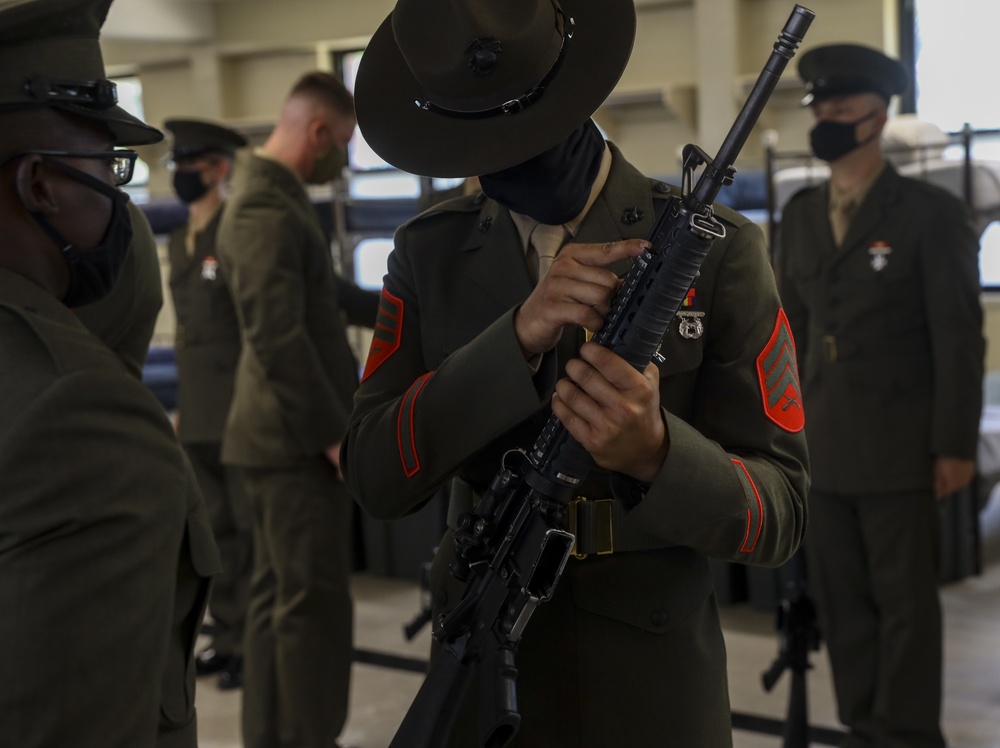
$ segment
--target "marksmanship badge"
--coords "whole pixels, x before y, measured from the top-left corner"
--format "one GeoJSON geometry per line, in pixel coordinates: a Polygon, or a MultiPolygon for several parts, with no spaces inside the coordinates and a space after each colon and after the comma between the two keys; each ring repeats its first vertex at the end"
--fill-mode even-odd
{"type": "Polygon", "coordinates": [[[879,241],[872,244],[868,251],[871,257],[870,264],[874,271],[879,272],[883,270],[888,264],[889,259],[888,255],[892,253],[892,249],[887,242],[879,241]]]}
{"type": "Polygon", "coordinates": [[[705,312],[691,312],[679,311],[675,314],[678,319],[678,330],[681,336],[686,339],[698,339],[704,334],[704,325],[701,319],[705,316],[705,312]]]}
{"type": "Polygon", "coordinates": [[[212,281],[216,280],[218,267],[219,264],[216,258],[210,256],[205,259],[202,264],[201,275],[201,279],[212,281]]]}

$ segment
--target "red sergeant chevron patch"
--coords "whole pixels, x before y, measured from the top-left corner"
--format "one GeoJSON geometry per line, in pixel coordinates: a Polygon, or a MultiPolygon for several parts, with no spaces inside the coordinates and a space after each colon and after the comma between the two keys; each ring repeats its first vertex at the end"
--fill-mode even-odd
{"type": "Polygon", "coordinates": [[[362,383],[376,370],[397,351],[400,345],[404,307],[403,301],[390,293],[387,289],[383,288],[380,298],[378,312],[374,327],[374,334],[362,378],[362,383]]]}
{"type": "Polygon", "coordinates": [[[757,358],[756,364],[765,413],[772,421],[785,430],[794,433],[802,430],[804,426],[804,414],[794,344],[786,316],[783,310],[779,309],[775,326],[769,341],[757,358]]]}

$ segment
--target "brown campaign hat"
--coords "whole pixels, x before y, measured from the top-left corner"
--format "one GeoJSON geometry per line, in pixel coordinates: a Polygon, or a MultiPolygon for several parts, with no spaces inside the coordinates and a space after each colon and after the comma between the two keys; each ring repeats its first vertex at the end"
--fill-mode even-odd
{"type": "Polygon", "coordinates": [[[368,144],[385,160],[404,171],[427,176],[458,177],[492,173],[526,161],[558,143],[593,114],[616,85],[631,54],[637,20],[632,0],[416,0],[398,0],[393,11],[377,30],[362,57],[355,88],[358,124],[368,144]]]}
{"type": "Polygon", "coordinates": [[[112,0],[0,0],[0,113],[46,107],[53,108],[106,123],[120,145],[140,145],[158,142],[164,136],[159,131],[136,118],[117,105],[116,85],[106,77],[98,38],[112,0]]]}
{"type": "Polygon", "coordinates": [[[193,119],[168,119],[163,126],[173,135],[171,156],[175,161],[197,157],[209,153],[235,154],[238,149],[247,145],[247,140],[240,134],[226,127],[209,121],[193,119]]]}
{"type": "Polygon", "coordinates": [[[888,101],[891,96],[905,91],[909,83],[908,75],[902,65],[896,60],[873,48],[855,44],[834,44],[814,48],[803,54],[798,63],[799,75],[806,84],[807,94],[802,103],[806,106],[814,101],[833,96],[860,93],[877,93],[888,101]]]}

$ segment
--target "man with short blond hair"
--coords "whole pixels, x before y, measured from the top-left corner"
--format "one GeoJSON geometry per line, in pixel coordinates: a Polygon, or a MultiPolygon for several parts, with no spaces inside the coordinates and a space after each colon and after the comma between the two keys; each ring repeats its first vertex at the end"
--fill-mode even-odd
{"type": "Polygon", "coordinates": [[[350,95],[334,76],[313,72],[301,79],[285,102],[276,127],[263,146],[239,163],[217,238],[221,266],[227,274],[242,333],[243,346],[237,368],[235,389],[223,439],[222,462],[237,467],[248,494],[252,516],[254,557],[244,656],[243,736],[245,748],[332,748],[347,718],[352,653],[352,602],[349,587],[353,503],[339,472],[339,451],[357,382],[357,365],[347,340],[342,312],[355,324],[373,325],[378,297],[341,280],[334,271],[330,247],[306,190],[306,183],[324,183],[339,174],[355,124],[350,95]]]}

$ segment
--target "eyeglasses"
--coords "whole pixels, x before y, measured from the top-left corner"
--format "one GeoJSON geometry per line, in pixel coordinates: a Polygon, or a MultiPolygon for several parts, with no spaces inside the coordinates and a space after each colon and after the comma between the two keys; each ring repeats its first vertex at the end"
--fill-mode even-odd
{"type": "Polygon", "coordinates": [[[28,149],[14,154],[3,163],[5,164],[14,159],[30,155],[37,155],[47,159],[51,158],[56,159],[70,158],[75,159],[97,159],[105,162],[109,171],[112,183],[118,188],[129,183],[133,177],[135,162],[138,157],[138,153],[132,150],[94,151],[85,152],[53,150],[28,149]]]}

